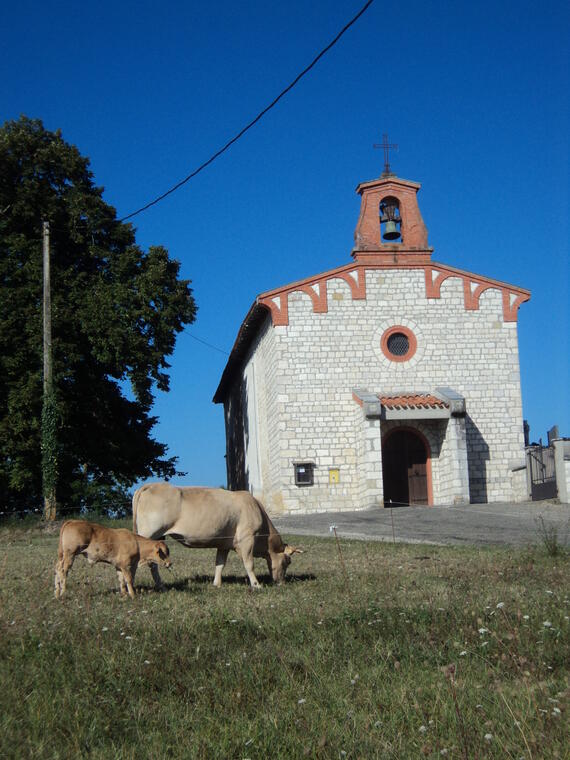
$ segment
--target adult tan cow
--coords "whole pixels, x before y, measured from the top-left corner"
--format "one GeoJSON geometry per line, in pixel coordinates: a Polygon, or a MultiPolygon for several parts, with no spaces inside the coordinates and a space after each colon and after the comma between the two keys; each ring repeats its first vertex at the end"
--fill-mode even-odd
{"type": "MultiPolygon", "coordinates": [[[[232,492],[221,489],[194,487],[180,487],[165,483],[151,483],[143,486],[136,491],[133,498],[133,523],[135,532],[156,539],[169,535],[187,547],[196,548],[217,548],[214,585],[221,586],[222,572],[230,549],[235,550],[242,559],[252,587],[257,589],[260,585],[254,573],[254,557],[264,557],[274,582],[282,582],[291,560],[291,555],[302,550],[285,544],[259,501],[246,491],[232,492]]],[[[156,565],[150,566],[157,589],[163,585],[156,565]]]]}
{"type": "Polygon", "coordinates": [[[156,541],[137,535],[126,529],[113,529],[83,520],[70,520],[63,523],[60,533],[58,552],[58,559],[55,572],[55,596],[59,599],[65,592],[67,575],[73,564],[75,557],[80,554],[86,557],[90,564],[101,562],[113,565],[117,571],[120,593],[124,596],[126,588],[131,599],[135,597],[133,585],[138,564],[161,564],[170,568],[169,550],[164,541],[156,541]]]}

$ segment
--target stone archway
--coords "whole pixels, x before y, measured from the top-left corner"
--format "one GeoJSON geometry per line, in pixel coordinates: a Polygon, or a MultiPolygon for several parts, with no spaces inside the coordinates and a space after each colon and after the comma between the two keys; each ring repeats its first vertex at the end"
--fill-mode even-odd
{"type": "Polygon", "coordinates": [[[386,507],[391,503],[401,505],[431,505],[432,501],[430,447],[424,436],[415,429],[398,427],[387,433],[382,442],[382,469],[384,492],[384,503],[386,507]]]}

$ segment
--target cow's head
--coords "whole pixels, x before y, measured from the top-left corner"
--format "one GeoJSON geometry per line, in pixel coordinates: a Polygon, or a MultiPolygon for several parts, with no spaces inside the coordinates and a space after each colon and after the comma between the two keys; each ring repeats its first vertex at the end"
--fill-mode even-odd
{"type": "Polygon", "coordinates": [[[158,564],[162,565],[170,569],[171,563],[168,546],[164,541],[156,541],[154,549],[154,561],[158,564]]]}
{"type": "Polygon", "coordinates": [[[274,583],[280,583],[284,581],[285,575],[288,567],[291,563],[291,556],[295,553],[303,553],[302,550],[293,546],[285,544],[282,552],[271,553],[270,556],[271,571],[274,583]]]}

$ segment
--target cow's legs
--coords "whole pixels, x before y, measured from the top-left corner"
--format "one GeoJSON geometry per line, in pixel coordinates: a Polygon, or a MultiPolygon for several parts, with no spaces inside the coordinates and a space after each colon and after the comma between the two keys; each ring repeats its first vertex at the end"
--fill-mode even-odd
{"type": "Polygon", "coordinates": [[[249,578],[252,588],[261,588],[260,584],[257,579],[254,572],[254,559],[253,555],[254,537],[242,538],[238,543],[239,548],[238,550],[249,578]]]}
{"type": "Polygon", "coordinates": [[[222,572],[224,567],[226,563],[229,550],[225,549],[219,548],[216,554],[215,574],[214,578],[213,585],[217,587],[220,587],[222,583],[222,572]]]}
{"type": "Polygon", "coordinates": [[[165,587],[158,570],[158,565],[155,563],[149,563],[150,569],[155,585],[155,589],[158,591],[164,591],[165,587]]]}

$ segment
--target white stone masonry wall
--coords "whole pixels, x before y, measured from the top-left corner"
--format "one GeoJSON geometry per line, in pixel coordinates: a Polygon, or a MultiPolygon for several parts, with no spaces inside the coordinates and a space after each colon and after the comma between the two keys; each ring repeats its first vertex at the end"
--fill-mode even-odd
{"type": "MultiPolygon", "coordinates": [[[[351,393],[355,387],[381,393],[433,391],[436,386],[449,386],[466,397],[465,439],[469,463],[469,488],[471,501],[497,501],[511,498],[510,462],[521,458],[524,448],[516,323],[503,322],[501,292],[492,288],[481,294],[479,311],[465,311],[462,279],[453,277],[443,282],[440,299],[427,299],[423,270],[366,270],[366,300],[353,300],[348,284],[339,278],[328,282],[328,312],[315,314],[309,295],[299,291],[289,295],[289,325],[266,329],[251,360],[256,362],[259,401],[258,418],[263,497],[272,511],[307,511],[364,507],[377,500],[378,485],[362,481],[363,458],[377,461],[381,492],[380,423],[362,427],[362,409],[358,408],[351,393]],[[417,338],[417,352],[409,362],[390,362],[381,351],[380,340],[384,330],[393,325],[407,326],[417,338]],[[294,460],[315,461],[315,486],[304,488],[294,486],[294,460]],[[331,466],[340,468],[340,484],[330,486],[328,473],[331,466]]],[[[453,500],[454,489],[463,487],[446,458],[446,438],[433,442],[438,455],[433,464],[434,501],[453,500]]]]}

